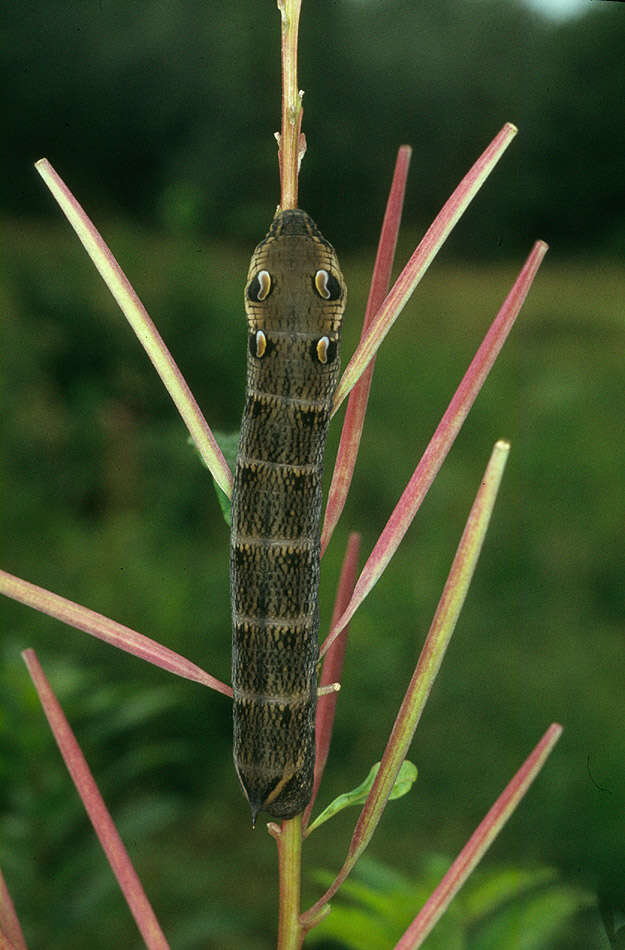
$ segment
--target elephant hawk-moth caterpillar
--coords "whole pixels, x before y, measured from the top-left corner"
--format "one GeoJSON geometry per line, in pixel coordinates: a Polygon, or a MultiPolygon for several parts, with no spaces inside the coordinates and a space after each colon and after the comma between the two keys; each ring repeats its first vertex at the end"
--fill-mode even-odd
{"type": "Polygon", "coordinates": [[[248,327],[247,385],[233,488],[230,569],[233,626],[232,677],[234,696],[234,758],[237,774],[250,805],[254,823],[260,810],[277,819],[289,819],[303,811],[311,798],[315,752],[314,723],[316,711],[319,615],[318,599],[323,460],[333,397],[339,374],[341,324],[346,301],[346,289],[335,252],[304,210],[278,211],[267,234],[252,256],[245,289],[245,305],[248,327]]]}

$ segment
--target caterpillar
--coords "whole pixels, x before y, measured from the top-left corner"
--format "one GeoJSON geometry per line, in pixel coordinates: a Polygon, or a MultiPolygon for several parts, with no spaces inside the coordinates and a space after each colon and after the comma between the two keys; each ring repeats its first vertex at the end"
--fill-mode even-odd
{"type": "Polygon", "coordinates": [[[236,772],[251,809],[253,825],[260,810],[279,820],[289,819],[303,811],[311,798],[315,752],[314,722],[316,710],[319,618],[318,599],[323,460],[333,397],[339,374],[341,324],[346,302],[346,289],[336,254],[307,213],[294,209],[278,211],[264,240],[255,248],[247,275],[245,301],[248,330],[247,385],[233,488],[230,554],[230,574],[232,613],[233,752],[236,772]]]}

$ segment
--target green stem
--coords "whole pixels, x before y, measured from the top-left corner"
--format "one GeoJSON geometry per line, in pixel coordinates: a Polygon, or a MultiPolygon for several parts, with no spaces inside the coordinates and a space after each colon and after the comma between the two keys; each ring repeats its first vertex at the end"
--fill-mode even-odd
{"type": "Polygon", "coordinates": [[[279,921],[278,950],[299,950],[302,944],[304,933],[300,920],[302,828],[302,816],[300,815],[283,823],[276,837],[278,846],[279,870],[279,921]]]}

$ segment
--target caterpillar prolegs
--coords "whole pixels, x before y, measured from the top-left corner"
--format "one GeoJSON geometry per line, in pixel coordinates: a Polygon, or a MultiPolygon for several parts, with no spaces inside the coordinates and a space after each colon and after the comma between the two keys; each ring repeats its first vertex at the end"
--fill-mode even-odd
{"type": "Polygon", "coordinates": [[[297,209],[277,212],[268,233],[252,256],[244,293],[248,328],[247,385],[233,490],[230,568],[233,627],[234,759],[237,773],[250,805],[254,823],[260,810],[277,819],[289,819],[303,811],[311,798],[315,749],[314,726],[317,692],[318,633],[319,623],[318,598],[323,460],[333,396],[338,381],[341,324],[346,302],[346,289],[335,252],[306,213],[297,209]]]}

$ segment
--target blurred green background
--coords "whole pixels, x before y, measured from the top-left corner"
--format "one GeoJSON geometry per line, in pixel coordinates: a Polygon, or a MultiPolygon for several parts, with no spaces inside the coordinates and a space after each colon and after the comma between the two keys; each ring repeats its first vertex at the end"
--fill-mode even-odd
{"type": "MultiPolygon", "coordinates": [[[[373,858],[415,876],[425,853],[455,854],[549,723],[562,722],[565,733],[541,776],[485,861],[553,865],[565,880],[592,891],[608,910],[625,911],[623,436],[625,252],[625,5],[593,2],[584,16],[557,24],[510,0],[305,0],[302,14],[300,68],[309,151],[300,176],[300,200],[338,250],[349,287],[344,353],[356,344],[378,229],[398,144],[414,146],[398,266],[403,263],[439,206],[505,120],[516,122],[521,132],[450,240],[381,350],[353,491],[323,566],[321,610],[326,627],[347,533],[359,529],[367,556],[534,239],[543,237],[552,247],[511,337],[395,559],[353,621],[333,748],[318,805],[360,782],[380,754],[430,621],[475,491],[496,438],[511,439],[512,453],[484,551],[464,612],[410,753],[420,777],[411,795],[391,804],[369,852],[373,858]]],[[[279,196],[273,132],[279,124],[279,23],[274,1],[31,3],[3,12],[4,90],[2,329],[2,567],[151,635],[226,680],[230,665],[227,534],[209,478],[186,443],[186,432],[143,352],[31,166],[45,153],[95,219],[161,331],[213,428],[235,431],[242,408],[245,356],[242,286],[251,250],[266,230],[279,196]]],[[[71,721],[173,947],[265,948],[275,944],[276,846],[260,827],[254,835],[232,766],[229,702],[10,602],[3,602],[0,648],[0,860],[32,948],[137,947],[141,944],[54,746],[18,653],[34,645],[71,721]]],[[[355,815],[345,812],[313,836],[306,848],[305,904],[320,895],[310,871],[342,864],[355,815]]],[[[586,911],[553,947],[594,947],[598,914],[586,911]]],[[[340,427],[335,425],[328,450],[332,460],[340,427]]]]}

